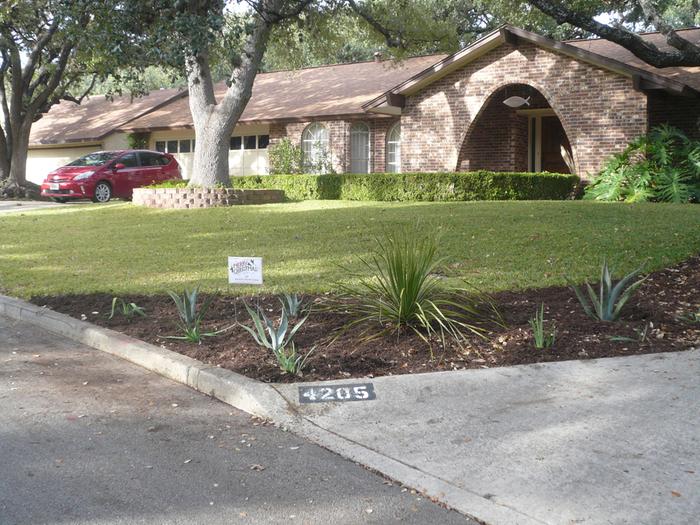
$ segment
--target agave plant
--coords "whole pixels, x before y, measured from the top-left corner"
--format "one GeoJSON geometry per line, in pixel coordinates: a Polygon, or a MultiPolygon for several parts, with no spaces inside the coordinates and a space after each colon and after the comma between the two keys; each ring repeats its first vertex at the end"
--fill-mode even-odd
{"type": "Polygon", "coordinates": [[[168,293],[175,303],[179,317],[179,326],[184,335],[180,336],[167,336],[171,339],[176,339],[185,340],[196,343],[200,343],[203,337],[211,337],[221,333],[221,331],[211,332],[201,332],[201,325],[204,317],[211,303],[212,298],[208,298],[199,308],[197,305],[199,290],[196,286],[192,291],[185,290],[181,296],[169,290],[168,293]]]}
{"type": "Polygon", "coordinates": [[[588,282],[585,283],[588,297],[574,284],[570,284],[585,312],[589,316],[602,321],[614,321],[618,319],[624,306],[648,277],[643,277],[634,281],[641,273],[642,267],[626,275],[613,286],[612,277],[607,263],[604,259],[601,271],[601,277],[598,295],[588,282]]]}
{"type": "Polygon", "coordinates": [[[303,356],[299,354],[293,341],[295,334],[307,320],[309,314],[302,318],[289,330],[289,321],[287,311],[283,308],[280,319],[277,325],[260,310],[254,310],[244,303],[246,309],[253,323],[254,329],[242,324],[240,326],[250,334],[257,344],[272,351],[281,369],[288,373],[297,374],[302,370],[309,355],[314,351],[315,347],[303,356]]]}
{"type": "MultiPolygon", "coordinates": [[[[447,336],[461,344],[467,332],[483,336],[486,318],[477,306],[478,301],[473,294],[463,288],[451,288],[443,286],[438,276],[438,269],[444,260],[437,257],[437,241],[434,236],[421,235],[401,229],[376,239],[377,247],[371,259],[359,259],[371,277],[355,274],[360,284],[353,286],[340,284],[339,304],[335,308],[347,314],[352,318],[346,325],[346,330],[358,325],[365,325],[370,338],[392,330],[397,332],[406,327],[412,330],[427,343],[432,335],[439,335],[444,341],[447,336]],[[381,327],[378,331],[372,333],[372,327],[381,327]]],[[[481,302],[489,302],[480,296],[481,302]]]]}
{"type": "Polygon", "coordinates": [[[305,308],[304,307],[303,299],[298,294],[294,293],[295,294],[284,294],[279,298],[283,308],[288,318],[292,319],[296,319],[301,315],[305,308]]]}

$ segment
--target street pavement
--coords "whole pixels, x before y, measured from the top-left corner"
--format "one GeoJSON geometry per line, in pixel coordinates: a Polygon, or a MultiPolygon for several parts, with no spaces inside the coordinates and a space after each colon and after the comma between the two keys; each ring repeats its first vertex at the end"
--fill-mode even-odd
{"type": "Polygon", "coordinates": [[[48,333],[33,326],[0,318],[0,525],[41,524],[273,524],[333,524],[396,523],[433,524],[472,523],[463,516],[435,504],[416,493],[289,433],[261,422],[218,401],[117,358],[48,333]]]}

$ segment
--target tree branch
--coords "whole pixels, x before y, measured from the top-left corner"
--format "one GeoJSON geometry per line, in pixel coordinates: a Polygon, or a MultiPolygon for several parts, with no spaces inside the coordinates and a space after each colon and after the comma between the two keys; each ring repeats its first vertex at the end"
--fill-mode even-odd
{"type": "MultiPolygon", "coordinates": [[[[541,11],[555,19],[559,24],[568,23],[611,41],[627,49],[646,63],[659,68],[685,66],[700,66],[700,48],[673,32],[673,36],[666,35],[669,42],[675,49],[671,51],[663,51],[638,35],[622,27],[613,27],[599,22],[590,16],[579,12],[556,0],[529,0],[529,2],[541,11]]],[[[644,0],[637,0],[641,2],[649,3],[644,0]]]]}
{"type": "Polygon", "coordinates": [[[363,19],[376,31],[383,36],[388,47],[403,49],[406,47],[406,43],[400,32],[396,35],[395,35],[363,8],[356,3],[355,0],[347,0],[348,4],[355,13],[363,19]]]}

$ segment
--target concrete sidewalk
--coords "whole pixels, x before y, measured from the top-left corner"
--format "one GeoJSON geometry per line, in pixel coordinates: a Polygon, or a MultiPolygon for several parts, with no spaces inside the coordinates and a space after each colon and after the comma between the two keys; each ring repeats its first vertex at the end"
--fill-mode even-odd
{"type": "Polygon", "coordinates": [[[187,525],[272,524],[305,524],[468,523],[464,516],[437,506],[424,498],[292,434],[252,420],[247,414],[121,359],[48,333],[34,325],[0,318],[0,525],[78,524],[93,525],[172,524],[187,525]]]}
{"type": "MultiPolygon", "coordinates": [[[[416,473],[408,483],[443,483],[449,492],[450,504],[490,524],[563,524],[698,525],[700,519],[700,350],[686,352],[469,371],[373,378],[377,399],[372,401],[300,404],[297,385],[275,386],[314,425],[338,435],[366,450],[366,462],[360,455],[353,458],[376,468],[377,456],[405,465],[416,473]]],[[[358,381],[337,381],[325,385],[354,383],[358,381]]]]}

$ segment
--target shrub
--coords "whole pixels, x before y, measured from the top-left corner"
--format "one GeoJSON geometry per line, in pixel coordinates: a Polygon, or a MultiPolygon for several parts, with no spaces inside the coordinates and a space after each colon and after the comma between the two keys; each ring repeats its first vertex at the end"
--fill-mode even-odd
{"type": "Polygon", "coordinates": [[[303,155],[301,147],[297,146],[289,138],[285,138],[268,148],[269,162],[269,170],[271,174],[297,174],[303,172],[303,155]]]}
{"type": "Polygon", "coordinates": [[[308,200],[312,199],[327,200],[424,201],[519,200],[561,200],[571,197],[580,180],[576,175],[541,173],[501,173],[481,171],[464,173],[399,173],[302,175],[278,175],[238,177],[232,180],[235,187],[253,189],[282,189],[290,200],[308,200]]]}
{"type": "Polygon", "coordinates": [[[444,288],[441,284],[436,272],[443,260],[437,257],[437,242],[432,234],[422,236],[411,231],[400,230],[388,234],[382,239],[376,239],[377,247],[370,260],[360,259],[372,277],[368,278],[361,274],[355,274],[360,284],[356,286],[339,285],[340,291],[335,308],[352,319],[344,327],[349,329],[359,325],[367,325],[369,330],[380,327],[370,338],[390,331],[399,332],[404,327],[411,329],[428,344],[430,336],[439,334],[444,344],[447,336],[461,343],[464,339],[465,331],[482,336],[484,316],[479,312],[475,298],[464,289],[444,288]]]}
{"type": "Polygon", "coordinates": [[[639,202],[648,200],[680,203],[700,200],[700,141],[692,141],[681,131],[666,124],[653,129],[646,135],[635,140],[621,153],[612,157],[606,164],[601,172],[586,190],[586,198],[605,201],[639,202]]]}
{"type": "Polygon", "coordinates": [[[613,287],[611,273],[605,260],[601,270],[601,279],[597,296],[593,288],[588,282],[585,283],[588,295],[588,299],[576,285],[571,285],[586,314],[593,318],[603,321],[614,321],[618,319],[623,307],[646,279],[645,277],[632,282],[641,272],[641,268],[629,273],[613,287]]]}
{"type": "Polygon", "coordinates": [[[129,149],[147,149],[149,144],[150,134],[151,133],[146,132],[142,133],[130,133],[126,135],[127,144],[129,149]]]}

